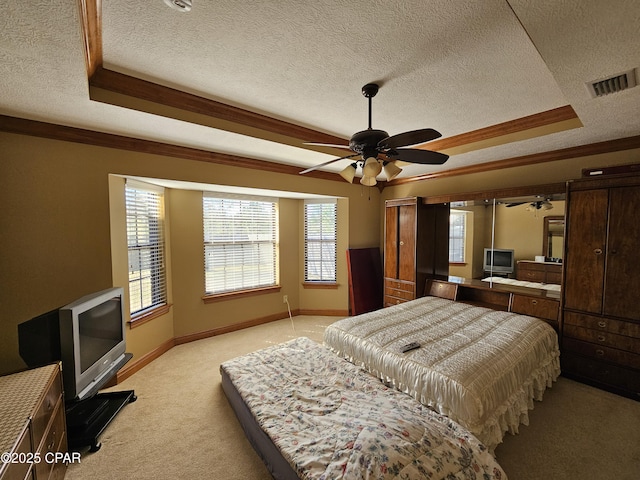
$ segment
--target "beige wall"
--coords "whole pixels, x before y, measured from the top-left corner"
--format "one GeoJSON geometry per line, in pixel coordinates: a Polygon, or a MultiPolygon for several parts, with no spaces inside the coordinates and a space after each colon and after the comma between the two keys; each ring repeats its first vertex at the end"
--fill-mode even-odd
{"type": "MultiPolygon", "coordinates": [[[[0,374],[25,367],[18,354],[17,325],[39,314],[61,306],[85,294],[115,285],[125,287],[122,227],[123,217],[122,183],[108,175],[127,175],[320,194],[340,197],[338,233],[341,247],[359,248],[382,246],[384,199],[416,195],[423,196],[557,182],[579,177],[581,168],[640,162],[640,150],[632,151],[478,174],[431,180],[387,188],[381,193],[375,188],[364,188],[358,185],[216,165],[208,163],[12,134],[0,133],[0,177],[3,181],[0,197],[0,366],[0,374]]],[[[287,310],[281,295],[288,294],[293,309],[344,310],[347,304],[345,253],[339,253],[338,276],[339,289],[331,291],[304,290],[301,286],[301,207],[299,201],[285,200],[281,201],[281,293],[208,305],[203,305],[201,195],[190,191],[171,190],[167,197],[171,270],[170,277],[172,309],[171,313],[127,332],[127,343],[137,359],[152,351],[168,339],[252,320],[287,310]]]]}
{"type": "Polygon", "coordinates": [[[338,289],[330,292],[303,290],[301,284],[300,248],[301,240],[300,201],[283,199],[280,203],[280,283],[281,293],[205,305],[202,301],[203,287],[202,206],[201,193],[181,190],[170,190],[167,195],[166,210],[169,225],[170,297],[173,307],[168,314],[127,332],[128,349],[138,358],[154,350],[169,339],[288,312],[281,295],[288,294],[292,309],[348,310],[348,296],[344,249],[377,246],[379,241],[380,220],[379,216],[380,192],[374,188],[363,190],[360,185],[236,168],[161,156],[4,133],[0,133],[0,175],[2,179],[0,221],[0,374],[25,368],[18,352],[17,325],[35,316],[63,305],[83,295],[116,285],[126,287],[123,181],[118,175],[127,175],[328,195],[344,199],[339,202],[338,237],[342,250],[338,258],[338,289]]]}

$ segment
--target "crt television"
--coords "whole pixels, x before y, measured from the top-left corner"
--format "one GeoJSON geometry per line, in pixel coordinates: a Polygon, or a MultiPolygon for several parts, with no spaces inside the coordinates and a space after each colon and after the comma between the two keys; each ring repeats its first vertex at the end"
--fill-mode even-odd
{"type": "Polygon", "coordinates": [[[514,270],[514,249],[508,249],[484,248],[484,262],[483,269],[487,272],[507,274],[511,274],[514,270]]]}
{"type": "Polygon", "coordinates": [[[60,360],[62,361],[62,373],[66,400],[79,401],[93,396],[131,358],[131,354],[125,353],[125,331],[123,295],[123,288],[116,287],[87,295],[69,304],[19,325],[19,348],[20,354],[30,368],[60,360]]]}

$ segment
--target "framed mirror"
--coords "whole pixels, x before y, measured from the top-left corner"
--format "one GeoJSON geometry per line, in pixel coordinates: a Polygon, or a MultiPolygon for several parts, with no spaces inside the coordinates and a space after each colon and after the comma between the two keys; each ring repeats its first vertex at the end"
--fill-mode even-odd
{"type": "Polygon", "coordinates": [[[565,221],[564,216],[544,216],[543,235],[543,250],[542,254],[548,259],[552,261],[559,261],[563,258],[564,246],[564,225],[565,221]]]}

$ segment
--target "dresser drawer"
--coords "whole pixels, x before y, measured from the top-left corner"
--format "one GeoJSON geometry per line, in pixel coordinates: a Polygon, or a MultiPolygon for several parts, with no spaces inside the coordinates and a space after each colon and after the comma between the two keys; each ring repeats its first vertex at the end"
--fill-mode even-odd
{"type": "Polygon", "coordinates": [[[512,312],[550,320],[557,322],[559,311],[559,302],[555,300],[543,298],[530,297],[514,293],[512,301],[512,312]]]}
{"type": "Polygon", "coordinates": [[[606,385],[615,387],[623,390],[627,392],[634,392],[640,399],[640,372],[628,369],[589,358],[583,357],[567,352],[563,352],[561,356],[561,367],[563,374],[577,377],[581,379],[589,380],[606,385]]]}
{"type": "Polygon", "coordinates": [[[34,448],[39,448],[44,435],[55,408],[62,396],[62,389],[61,376],[57,374],[42,399],[41,403],[39,404],[32,420],[32,431],[34,448]]]}
{"type": "Polygon", "coordinates": [[[544,283],[546,276],[544,270],[527,270],[520,271],[517,275],[517,280],[536,282],[544,283]]]}
{"type": "MultiPolygon", "coordinates": [[[[32,478],[31,476],[27,477],[26,476],[32,465],[26,462],[13,462],[4,464],[0,462],[0,473],[3,480],[23,480],[26,478],[32,478]]],[[[28,428],[23,431],[22,435],[18,441],[17,446],[11,453],[15,455],[23,454],[24,455],[30,455],[32,448],[30,438],[30,432],[28,428]]]]}
{"type": "Polygon", "coordinates": [[[571,325],[603,331],[616,334],[640,339],[640,324],[626,321],[612,319],[605,317],[601,317],[564,311],[564,325],[571,325]]]}
{"type": "Polygon", "coordinates": [[[415,291],[415,282],[402,281],[394,279],[389,278],[385,278],[385,287],[414,293],[415,291]]]}
{"type": "Polygon", "coordinates": [[[574,338],[563,336],[562,342],[564,350],[594,358],[600,360],[636,369],[640,369],[640,355],[618,349],[592,343],[574,339],[574,338]]]}
{"type": "Polygon", "coordinates": [[[385,295],[394,297],[406,300],[411,300],[415,298],[413,291],[409,291],[403,290],[387,287],[385,287],[385,295]]]}
{"type": "Polygon", "coordinates": [[[607,331],[590,329],[568,324],[565,324],[563,332],[565,336],[605,346],[627,351],[636,354],[640,354],[640,341],[631,337],[614,334],[607,331]]]}
{"type": "Polygon", "coordinates": [[[39,452],[43,461],[35,465],[37,479],[48,479],[55,464],[54,462],[48,462],[43,460],[51,457],[46,455],[51,452],[67,452],[65,432],[65,424],[64,405],[61,397],[53,415],[49,428],[46,432],[43,443],[39,452]]]}
{"type": "Polygon", "coordinates": [[[387,307],[407,302],[408,300],[401,298],[385,295],[384,298],[384,306],[387,307]]]}

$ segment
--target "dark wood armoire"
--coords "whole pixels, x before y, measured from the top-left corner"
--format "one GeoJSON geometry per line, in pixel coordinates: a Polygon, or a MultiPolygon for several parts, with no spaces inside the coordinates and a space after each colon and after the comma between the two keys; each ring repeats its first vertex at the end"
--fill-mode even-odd
{"type": "Polygon", "coordinates": [[[423,296],[426,280],[430,278],[443,278],[448,276],[449,262],[449,204],[424,204],[421,197],[405,198],[385,201],[384,285],[384,306],[390,306],[423,296]]]}
{"type": "Polygon", "coordinates": [[[576,180],[568,183],[563,302],[562,348],[561,362],[563,374],[640,400],[640,176],[611,176],[576,180]]]}

